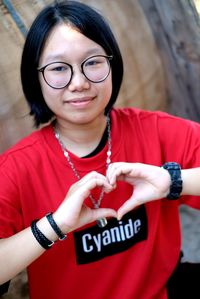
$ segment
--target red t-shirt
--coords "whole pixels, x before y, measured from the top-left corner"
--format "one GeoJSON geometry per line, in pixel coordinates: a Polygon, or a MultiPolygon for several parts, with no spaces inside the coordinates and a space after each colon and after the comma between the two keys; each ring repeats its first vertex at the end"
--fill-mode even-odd
{"type": "MultiPolygon", "coordinates": [[[[181,242],[178,206],[181,202],[200,209],[200,201],[198,197],[183,197],[179,200],[171,201],[164,199],[146,204],[129,213],[119,222],[113,219],[109,219],[109,224],[104,228],[98,228],[95,223],[82,227],[73,233],[69,233],[67,239],[56,244],[28,267],[30,295],[31,299],[67,299],[87,298],[132,299],[162,299],[167,298],[166,289],[166,283],[174,269],[179,258],[181,242]]],[[[30,225],[33,219],[39,219],[47,213],[56,209],[62,201],[72,183],[77,181],[63,153],[50,125],[40,130],[33,133],[3,154],[0,159],[0,238],[8,237],[30,225]]],[[[112,162],[141,162],[161,166],[164,162],[175,161],[181,164],[182,168],[200,166],[200,125],[196,123],[171,116],[161,112],[149,112],[128,108],[126,109],[113,109],[111,114],[112,162]]],[[[81,159],[70,153],[72,160],[81,177],[93,170],[105,174],[105,167],[107,144],[104,149],[94,157],[81,159]]],[[[132,192],[132,186],[119,181],[117,188],[111,193],[104,196],[101,206],[118,209],[125,200],[129,198],[132,192]]],[[[91,207],[91,203],[88,198],[85,203],[91,207]]],[[[95,190],[93,196],[99,192],[95,190]]]]}

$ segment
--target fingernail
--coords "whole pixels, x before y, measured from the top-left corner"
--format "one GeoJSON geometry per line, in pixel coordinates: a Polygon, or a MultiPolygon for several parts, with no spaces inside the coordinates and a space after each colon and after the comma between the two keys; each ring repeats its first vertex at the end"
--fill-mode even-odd
{"type": "Polygon", "coordinates": [[[122,217],[118,215],[117,216],[117,220],[120,221],[122,217]]]}

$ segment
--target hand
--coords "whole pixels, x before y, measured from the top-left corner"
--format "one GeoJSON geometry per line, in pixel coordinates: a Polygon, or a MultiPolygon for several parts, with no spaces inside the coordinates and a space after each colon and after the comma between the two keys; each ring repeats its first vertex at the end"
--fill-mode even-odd
{"type": "Polygon", "coordinates": [[[109,184],[109,183],[106,177],[98,173],[93,171],[85,176],[80,180],[76,183],[72,185],[67,194],[63,202],[54,214],[54,218],[56,222],[62,231],[66,233],[73,230],[86,224],[94,221],[100,218],[107,217],[117,217],[116,211],[109,209],[104,208],[92,209],[83,204],[85,200],[89,195],[91,190],[97,187],[102,187],[105,192],[107,193],[113,190],[113,186],[109,184]]]}
{"type": "Polygon", "coordinates": [[[116,185],[118,180],[124,181],[134,186],[134,189],[131,197],[119,208],[118,212],[118,220],[120,220],[124,214],[125,214],[139,205],[146,203],[150,201],[159,199],[165,197],[169,193],[169,189],[171,180],[168,171],[160,167],[139,163],[130,163],[118,162],[110,165],[107,172],[107,178],[110,184],[114,186],[116,185]]]}

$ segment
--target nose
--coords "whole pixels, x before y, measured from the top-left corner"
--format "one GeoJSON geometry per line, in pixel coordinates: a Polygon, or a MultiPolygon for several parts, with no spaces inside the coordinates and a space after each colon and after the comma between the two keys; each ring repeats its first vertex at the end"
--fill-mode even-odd
{"type": "Polygon", "coordinates": [[[88,89],[90,87],[90,83],[79,68],[76,66],[77,67],[73,67],[73,71],[71,80],[68,86],[68,89],[71,91],[76,91],[74,90],[81,91],[85,89],[88,89]]]}

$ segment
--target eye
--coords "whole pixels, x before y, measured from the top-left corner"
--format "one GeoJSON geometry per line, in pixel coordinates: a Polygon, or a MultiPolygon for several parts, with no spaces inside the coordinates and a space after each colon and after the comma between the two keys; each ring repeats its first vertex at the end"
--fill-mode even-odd
{"type": "Polygon", "coordinates": [[[62,66],[60,66],[52,68],[52,71],[56,71],[60,72],[66,70],[66,67],[62,66]]]}
{"type": "Polygon", "coordinates": [[[69,70],[70,68],[67,64],[61,63],[54,63],[50,64],[47,68],[47,71],[54,72],[65,72],[69,70]]]}
{"type": "Polygon", "coordinates": [[[89,66],[92,65],[90,66],[98,64],[98,61],[95,59],[91,60],[90,60],[86,62],[86,66],[89,66]]]}
{"type": "Polygon", "coordinates": [[[85,62],[85,67],[95,67],[102,64],[103,62],[104,64],[104,61],[103,57],[93,57],[95,58],[91,58],[86,61],[85,62]]]}

